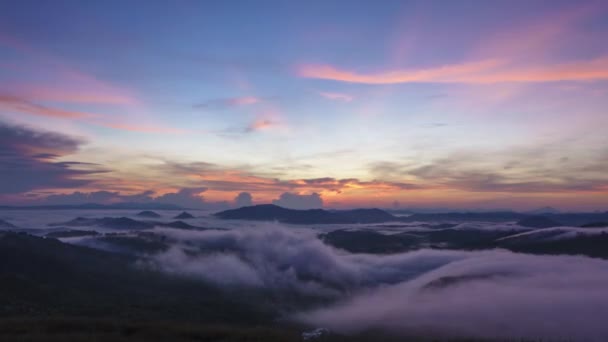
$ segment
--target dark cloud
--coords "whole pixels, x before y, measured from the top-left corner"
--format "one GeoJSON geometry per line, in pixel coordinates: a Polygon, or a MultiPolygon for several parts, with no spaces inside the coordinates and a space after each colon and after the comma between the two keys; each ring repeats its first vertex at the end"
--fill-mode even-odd
{"type": "Polygon", "coordinates": [[[57,188],[77,188],[92,182],[84,177],[103,171],[91,164],[72,162],[56,162],[56,158],[66,156],[76,152],[83,141],[79,139],[62,134],[35,130],[27,127],[10,125],[6,123],[0,122],[0,180],[0,193],[20,193],[38,189],[57,188]]]}
{"type": "Polygon", "coordinates": [[[252,200],[252,196],[250,193],[246,192],[241,192],[236,196],[234,201],[237,208],[238,207],[250,206],[253,204],[252,200]]]}
{"type": "Polygon", "coordinates": [[[208,208],[225,208],[229,206],[225,203],[206,202],[204,198],[201,194],[208,189],[204,187],[195,187],[191,188],[184,188],[180,189],[176,192],[168,193],[161,195],[156,195],[154,191],[146,191],[134,194],[125,194],[115,191],[75,192],[67,194],[52,194],[29,203],[38,205],[42,204],[55,205],[95,203],[101,204],[122,203],[158,203],[175,205],[187,208],[193,208],[197,209],[208,208]]]}
{"type": "Polygon", "coordinates": [[[90,203],[94,203],[105,204],[123,202],[129,202],[146,203],[154,201],[154,191],[147,191],[132,195],[121,194],[121,192],[107,191],[83,192],[78,191],[68,194],[52,194],[37,202],[37,204],[64,205],[68,205],[90,203]]]}
{"type": "Polygon", "coordinates": [[[399,179],[414,179],[416,183],[480,192],[548,193],[553,192],[592,191],[602,191],[608,189],[608,176],[602,170],[608,169],[608,158],[598,153],[573,158],[566,155],[568,146],[560,147],[545,147],[525,149],[517,149],[484,153],[480,152],[456,153],[448,157],[436,159],[428,163],[384,161],[369,165],[370,173],[379,178],[392,180],[399,179]]]}
{"type": "Polygon", "coordinates": [[[323,208],[323,201],[321,197],[318,193],[313,193],[309,195],[303,195],[292,193],[284,192],[286,193],[281,194],[279,198],[272,201],[273,204],[283,207],[287,208],[296,209],[308,209],[323,208]]]}

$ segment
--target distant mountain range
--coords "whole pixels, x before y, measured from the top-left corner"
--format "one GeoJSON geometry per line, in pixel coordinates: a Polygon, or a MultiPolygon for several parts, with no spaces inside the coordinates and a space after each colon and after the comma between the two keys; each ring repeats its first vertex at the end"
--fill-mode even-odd
{"type": "Polygon", "coordinates": [[[380,209],[331,210],[320,209],[298,210],[285,208],[271,204],[264,204],[223,211],[213,215],[222,219],[235,219],[265,221],[276,221],[293,224],[341,224],[364,223],[380,223],[398,220],[396,217],[380,209]]]}
{"type": "Polygon", "coordinates": [[[541,216],[540,215],[508,211],[488,212],[459,212],[437,213],[418,213],[407,216],[396,216],[380,209],[327,210],[321,209],[298,210],[285,208],[270,204],[264,204],[223,211],[215,214],[217,218],[226,219],[255,220],[262,221],[275,221],[292,224],[341,224],[364,223],[409,222],[427,222],[431,221],[456,222],[517,222],[526,227],[540,228],[558,226],[580,226],[592,223],[608,221],[608,213],[548,213],[541,216]]]}

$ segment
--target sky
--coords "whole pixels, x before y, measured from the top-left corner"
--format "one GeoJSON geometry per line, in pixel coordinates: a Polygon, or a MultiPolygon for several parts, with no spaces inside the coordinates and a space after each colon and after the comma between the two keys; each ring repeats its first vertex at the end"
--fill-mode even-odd
{"type": "Polygon", "coordinates": [[[566,210],[608,210],[608,12],[606,1],[265,1],[0,1],[0,204],[19,205],[136,202],[156,201],[211,208],[270,202],[296,208],[318,207],[339,208],[362,207],[526,210],[548,206],[566,210]]]}

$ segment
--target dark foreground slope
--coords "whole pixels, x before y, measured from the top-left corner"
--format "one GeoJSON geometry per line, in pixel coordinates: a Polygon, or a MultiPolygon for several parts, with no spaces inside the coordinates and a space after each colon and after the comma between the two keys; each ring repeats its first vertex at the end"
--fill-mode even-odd
{"type": "Polygon", "coordinates": [[[37,317],[75,316],[80,317],[111,317],[117,319],[174,319],[213,322],[255,322],[269,319],[268,315],[255,310],[245,303],[241,303],[215,288],[193,280],[178,278],[140,269],[133,266],[134,260],[128,257],[64,243],[54,239],[34,237],[26,234],[0,233],[0,313],[0,317],[20,316],[37,317]]]}
{"type": "MultiPolygon", "coordinates": [[[[220,324],[206,325],[165,321],[129,322],[115,320],[67,319],[14,319],[0,320],[0,341],[56,342],[84,342],[101,341],[124,342],[189,342],[198,341],[213,342],[217,341],[226,342],[299,342],[303,341],[322,342],[376,342],[380,341],[391,342],[499,342],[494,340],[463,338],[444,338],[440,340],[433,338],[392,336],[373,331],[348,336],[335,334],[330,332],[321,337],[310,339],[303,339],[299,330],[292,327],[266,326],[249,326],[220,324]]],[[[543,340],[533,340],[519,339],[515,341],[501,339],[500,342],[540,342],[543,340]]]]}

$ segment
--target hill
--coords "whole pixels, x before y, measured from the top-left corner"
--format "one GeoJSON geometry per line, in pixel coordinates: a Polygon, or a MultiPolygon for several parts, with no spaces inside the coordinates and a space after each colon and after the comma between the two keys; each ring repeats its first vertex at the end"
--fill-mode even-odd
{"type": "Polygon", "coordinates": [[[63,243],[55,239],[36,237],[21,233],[0,233],[0,294],[0,317],[16,316],[39,317],[77,316],[94,317],[111,317],[115,319],[181,319],[190,321],[223,322],[258,322],[268,319],[268,314],[253,309],[241,298],[226,295],[218,289],[195,280],[170,276],[134,267],[134,259],[128,256],[63,243]]]}
{"type": "Polygon", "coordinates": [[[523,227],[538,228],[545,228],[556,227],[561,226],[561,224],[550,218],[543,216],[531,216],[522,219],[517,222],[517,224],[523,227]]]}
{"type": "Polygon", "coordinates": [[[264,204],[223,211],[215,214],[216,217],[223,219],[255,220],[262,221],[276,221],[293,224],[342,224],[365,223],[379,223],[399,220],[396,217],[382,210],[377,209],[334,210],[330,211],[321,209],[299,210],[285,208],[271,204],[264,204]]]}
{"type": "Polygon", "coordinates": [[[145,210],[146,211],[142,211],[135,215],[139,217],[152,218],[159,218],[163,217],[159,214],[153,211],[145,210]]]}

